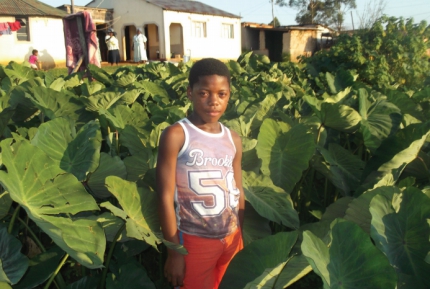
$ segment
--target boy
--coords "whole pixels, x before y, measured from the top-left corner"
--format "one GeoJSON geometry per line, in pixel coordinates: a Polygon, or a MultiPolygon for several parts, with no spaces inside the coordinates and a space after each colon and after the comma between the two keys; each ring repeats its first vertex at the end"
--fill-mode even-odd
{"type": "Polygon", "coordinates": [[[38,61],[38,50],[34,49],[32,51],[32,55],[30,55],[29,60],[30,65],[32,69],[38,70],[38,66],[39,62],[38,61]]]}
{"type": "Polygon", "coordinates": [[[190,70],[187,94],[193,105],[193,112],[186,118],[166,128],[160,139],[156,174],[159,199],[159,214],[164,238],[171,242],[184,245],[189,253],[184,256],[169,248],[164,271],[165,276],[172,285],[184,288],[212,289],[217,288],[232,258],[243,246],[241,230],[245,203],[242,185],[241,165],[242,149],[240,137],[218,122],[227,107],[230,94],[230,73],[224,62],[211,58],[197,61],[190,70]]]}

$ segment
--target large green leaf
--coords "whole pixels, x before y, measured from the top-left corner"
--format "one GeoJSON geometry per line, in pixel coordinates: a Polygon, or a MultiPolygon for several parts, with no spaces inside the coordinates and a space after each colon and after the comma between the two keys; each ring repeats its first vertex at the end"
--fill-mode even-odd
{"type": "Polygon", "coordinates": [[[4,282],[1,282],[0,280],[0,289],[12,289],[12,288],[8,283],[4,282]]]}
{"type": "Polygon", "coordinates": [[[138,154],[139,152],[144,151],[148,148],[149,148],[149,136],[150,132],[147,132],[147,134],[140,133],[135,127],[130,125],[126,125],[124,129],[120,131],[119,140],[121,145],[127,147],[127,148],[133,156],[134,155],[138,154]]]}
{"type": "Polygon", "coordinates": [[[258,129],[260,129],[262,123],[266,118],[270,117],[273,111],[278,100],[273,94],[269,94],[262,100],[257,102],[246,109],[245,114],[246,118],[251,121],[250,131],[253,135],[257,136],[258,132],[258,129]]]}
{"type": "Polygon", "coordinates": [[[90,64],[88,65],[88,69],[90,72],[92,77],[101,82],[105,85],[107,86],[111,86],[114,82],[113,78],[104,70],[92,64],[90,64]]]}
{"type": "MultiPolygon", "coordinates": [[[[89,219],[94,220],[101,224],[103,228],[107,241],[112,242],[114,241],[116,235],[123,225],[126,218],[125,212],[123,215],[123,218],[115,216],[112,212],[105,212],[103,214],[86,217],[89,219]]],[[[127,231],[123,230],[118,237],[116,241],[121,242],[132,240],[126,236],[126,232],[127,231]]],[[[108,209],[111,209],[115,208],[119,214],[124,212],[107,202],[105,202],[100,204],[100,207],[104,207],[108,209]]]]}
{"type": "Polygon", "coordinates": [[[350,203],[355,199],[352,197],[346,196],[348,197],[343,197],[338,199],[333,203],[328,206],[325,211],[321,218],[321,221],[327,221],[331,222],[338,218],[343,218],[345,215],[350,203]]]}
{"type": "Polygon", "coordinates": [[[86,105],[86,109],[92,111],[98,111],[102,109],[106,110],[118,103],[124,95],[124,91],[122,90],[115,89],[115,90],[110,88],[109,90],[104,90],[94,94],[87,98],[82,98],[83,103],[86,105]]]}
{"type": "Polygon", "coordinates": [[[4,193],[0,193],[0,220],[5,217],[8,213],[11,205],[12,204],[12,200],[10,197],[9,193],[6,191],[2,192],[4,193]]]}
{"type": "Polygon", "coordinates": [[[384,140],[371,159],[367,163],[363,173],[363,177],[368,177],[366,183],[372,184],[376,181],[375,176],[383,176],[392,172],[393,170],[397,170],[401,171],[404,167],[415,159],[418,155],[427,138],[430,134],[430,121],[422,124],[412,124],[405,128],[397,132],[397,134],[384,140]]]}
{"type": "Polygon", "coordinates": [[[156,195],[156,193],[144,188],[138,188],[135,183],[123,180],[115,176],[110,176],[106,178],[106,185],[109,190],[117,199],[122,208],[128,216],[126,227],[128,236],[144,241],[156,248],[161,241],[159,237],[160,233],[160,226],[158,218],[156,195]]]}
{"type": "Polygon", "coordinates": [[[347,150],[335,143],[329,143],[328,150],[320,147],[319,149],[325,161],[324,164],[317,165],[314,167],[327,176],[335,186],[341,190],[343,194],[347,196],[352,193],[360,183],[361,176],[364,166],[364,162],[347,150]],[[328,169],[321,169],[320,166],[326,166],[328,169]]]}
{"type": "Polygon", "coordinates": [[[245,246],[249,244],[258,239],[260,239],[271,235],[271,229],[269,225],[269,220],[259,215],[255,209],[254,209],[250,203],[246,202],[245,206],[244,219],[244,226],[242,232],[243,242],[245,246]]]}
{"type": "Polygon", "coordinates": [[[12,139],[6,139],[1,142],[2,159],[7,171],[0,171],[0,182],[8,191],[12,199],[23,207],[31,219],[65,251],[83,265],[93,269],[102,267],[106,240],[102,228],[97,222],[83,219],[75,219],[71,216],[83,211],[99,210],[95,201],[85,190],[81,183],[72,175],[60,169],[55,162],[40,149],[30,144],[30,142],[19,137],[12,139]]]}
{"type": "Polygon", "coordinates": [[[366,233],[361,230],[357,225],[351,222],[335,220],[332,224],[332,241],[329,249],[322,240],[309,231],[303,233],[302,251],[307,258],[313,269],[322,279],[324,284],[324,288],[336,289],[340,288],[357,289],[367,288],[390,289],[394,289],[396,284],[396,276],[394,270],[390,265],[386,257],[374,246],[366,233]]]}
{"type": "Polygon", "coordinates": [[[106,153],[100,153],[100,163],[97,169],[89,176],[88,181],[88,186],[90,187],[92,195],[96,196],[98,198],[107,198],[112,195],[105,186],[105,181],[106,177],[111,176],[117,176],[124,179],[126,178],[127,174],[126,168],[124,163],[118,156],[112,157],[106,153]]]}
{"type": "Polygon", "coordinates": [[[364,231],[370,234],[371,224],[372,217],[369,209],[371,200],[377,195],[381,195],[389,199],[391,199],[394,194],[400,192],[400,188],[393,186],[382,186],[377,188],[367,191],[363,194],[349,202],[345,214],[344,219],[351,221],[355,223],[361,227],[364,231]]]}
{"type": "MultiPolygon", "coordinates": [[[[238,253],[230,263],[220,285],[219,289],[224,289],[233,288],[231,289],[243,288],[250,282],[257,278],[262,278],[263,273],[267,277],[274,273],[279,273],[279,265],[284,265],[289,259],[290,252],[297,239],[298,233],[296,232],[283,232],[253,242],[238,253]]],[[[276,275],[271,277],[276,279],[276,275]]]]}
{"type": "Polygon", "coordinates": [[[19,289],[34,288],[43,283],[52,275],[57,268],[59,264],[61,259],[65,254],[63,250],[56,246],[55,246],[47,251],[40,254],[29,260],[29,266],[28,270],[22,279],[12,288],[19,289]]]}
{"type": "Polygon", "coordinates": [[[399,279],[398,288],[430,288],[430,264],[426,263],[425,259],[430,249],[430,227],[427,220],[430,219],[430,199],[419,190],[413,187],[408,187],[400,194],[395,194],[392,199],[388,199],[380,195],[375,196],[370,203],[370,211],[372,215],[371,230],[371,235],[374,240],[377,247],[384,252],[393,267],[397,269],[399,273],[399,279]]]}
{"type": "Polygon", "coordinates": [[[287,287],[293,284],[312,271],[312,269],[304,255],[294,255],[285,262],[280,263],[279,265],[272,269],[267,269],[264,273],[254,280],[246,285],[243,289],[252,289],[256,288],[267,289],[282,289],[287,287]]]}
{"type": "Polygon", "coordinates": [[[131,262],[124,265],[119,268],[118,274],[110,273],[107,277],[106,285],[106,289],[115,289],[119,288],[136,289],[155,289],[156,287],[148,276],[144,267],[140,264],[136,262],[131,262]]]}
{"type": "Polygon", "coordinates": [[[293,228],[299,228],[299,220],[298,215],[294,208],[289,194],[282,189],[274,185],[269,177],[262,175],[257,175],[252,172],[243,172],[243,178],[244,180],[243,185],[246,198],[252,205],[255,210],[262,216],[274,222],[293,228]]]}
{"type": "Polygon", "coordinates": [[[21,253],[21,245],[20,241],[8,233],[6,226],[0,226],[0,282],[6,282],[13,285],[17,283],[22,277],[26,271],[28,267],[28,260],[26,256],[21,253]]]}
{"type": "Polygon", "coordinates": [[[94,172],[99,164],[101,140],[100,124],[96,121],[91,121],[86,124],[76,133],[72,124],[67,120],[62,118],[58,118],[45,123],[40,126],[38,131],[32,140],[32,144],[40,148],[53,159],[60,168],[75,175],[81,181],[85,180],[88,173],[94,172]]]}
{"type": "Polygon", "coordinates": [[[140,152],[132,156],[126,157],[124,160],[124,164],[126,168],[127,174],[127,181],[137,182],[138,186],[143,186],[143,179],[146,173],[149,169],[153,158],[152,152],[149,148],[145,150],[140,152]]]}
{"type": "Polygon", "coordinates": [[[131,108],[125,105],[118,105],[108,111],[104,113],[108,119],[114,126],[117,130],[124,129],[128,125],[132,125],[138,129],[144,125],[149,119],[147,114],[143,107],[137,103],[131,108]]]}
{"type": "Polygon", "coordinates": [[[379,147],[384,139],[393,134],[398,130],[402,119],[402,115],[400,109],[393,104],[383,99],[378,99],[374,102],[368,101],[368,94],[366,90],[362,88],[363,89],[359,89],[359,110],[362,118],[360,130],[363,136],[364,142],[368,149],[373,152],[379,147]]]}
{"type": "Polygon", "coordinates": [[[357,129],[360,122],[361,118],[358,112],[349,106],[336,103],[321,103],[321,110],[315,112],[321,121],[321,124],[326,127],[329,127],[341,131],[348,132],[352,132],[357,129]]]}
{"type": "Polygon", "coordinates": [[[91,275],[89,275],[85,276],[79,280],[70,284],[65,288],[69,289],[97,289],[98,283],[99,285],[99,280],[100,276],[98,276],[95,274],[91,275]]]}
{"type": "Polygon", "coordinates": [[[68,118],[76,121],[80,118],[80,114],[85,114],[85,111],[83,109],[83,105],[77,98],[61,92],[56,91],[52,89],[41,86],[37,86],[33,88],[33,94],[27,93],[26,95],[42,113],[44,113],[48,118],[53,119],[60,117],[68,118]]]}
{"type": "Polygon", "coordinates": [[[10,62],[3,70],[5,74],[9,77],[12,83],[16,85],[20,84],[26,81],[35,77],[35,74],[33,69],[32,68],[21,65],[15,62],[10,62]]]}
{"type": "Polygon", "coordinates": [[[302,173],[309,165],[309,161],[314,153],[315,147],[314,137],[309,132],[306,126],[302,125],[295,126],[285,132],[286,124],[278,123],[271,119],[265,119],[261,127],[258,137],[258,143],[256,147],[258,156],[262,161],[261,171],[265,175],[270,177],[275,185],[283,188],[286,192],[291,193],[296,183],[300,180],[302,173]]]}

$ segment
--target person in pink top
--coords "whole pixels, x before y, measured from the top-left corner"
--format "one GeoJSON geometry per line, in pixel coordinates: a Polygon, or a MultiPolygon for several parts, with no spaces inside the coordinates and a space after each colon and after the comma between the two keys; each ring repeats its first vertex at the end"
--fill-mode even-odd
{"type": "Polygon", "coordinates": [[[38,50],[34,49],[33,48],[32,54],[29,58],[29,62],[31,67],[32,68],[36,70],[38,70],[39,69],[38,64],[39,64],[38,57],[38,50]]]}

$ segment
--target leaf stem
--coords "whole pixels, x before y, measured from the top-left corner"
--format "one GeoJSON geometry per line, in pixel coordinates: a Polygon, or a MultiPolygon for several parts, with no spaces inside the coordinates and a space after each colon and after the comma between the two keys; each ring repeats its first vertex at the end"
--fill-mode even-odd
{"type": "Polygon", "coordinates": [[[44,289],[48,289],[50,285],[53,281],[64,264],[69,256],[70,255],[66,253],[65,255],[58,266],[57,267],[57,268],[51,276],[47,283],[45,284],[44,289]]]}
{"type": "Polygon", "coordinates": [[[46,252],[46,250],[45,248],[39,239],[25,221],[18,217],[17,216],[17,220],[21,222],[33,238],[36,244],[38,245],[42,252],[46,252]]]}
{"type": "Polygon", "coordinates": [[[126,224],[126,222],[124,222],[122,226],[117,232],[112,243],[110,248],[106,259],[105,266],[103,269],[101,278],[99,284],[98,288],[101,289],[103,289],[105,285],[105,281],[110,262],[111,259],[113,254],[114,248],[120,235],[125,228],[126,224]]]}
{"type": "Polygon", "coordinates": [[[20,210],[21,207],[19,203],[15,209],[10,222],[9,224],[8,231],[9,234],[12,234],[13,227],[16,219],[20,210]]]}
{"type": "MultiPolygon", "coordinates": [[[[25,221],[18,217],[17,216],[17,220],[22,223],[27,230],[33,238],[36,244],[38,245],[42,252],[46,252],[46,248],[45,248],[40,240],[40,238],[38,238],[34,232],[25,221]]],[[[59,288],[64,289],[66,286],[66,284],[61,274],[57,274],[57,276],[55,276],[56,282],[54,281],[55,284],[57,288],[59,288]]]]}

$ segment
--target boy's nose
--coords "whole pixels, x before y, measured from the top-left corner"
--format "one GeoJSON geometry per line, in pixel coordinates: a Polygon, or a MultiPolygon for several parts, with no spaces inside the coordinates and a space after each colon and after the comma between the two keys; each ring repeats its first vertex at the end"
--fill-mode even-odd
{"type": "Polygon", "coordinates": [[[209,104],[212,105],[218,105],[218,98],[215,94],[211,94],[209,98],[209,104]]]}

